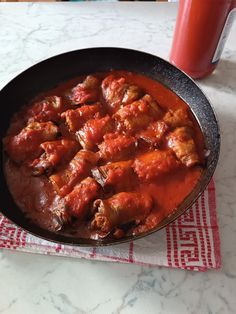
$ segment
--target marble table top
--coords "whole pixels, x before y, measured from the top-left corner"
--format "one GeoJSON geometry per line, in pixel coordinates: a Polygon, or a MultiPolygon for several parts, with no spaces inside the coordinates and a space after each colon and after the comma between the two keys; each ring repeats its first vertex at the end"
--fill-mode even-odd
{"type": "MultiPolygon", "coordinates": [[[[201,273],[163,268],[151,268],[133,265],[97,262],[58,257],[23,254],[7,251],[0,251],[0,313],[48,313],[52,314],[61,313],[69,314],[80,313],[123,313],[147,314],[168,313],[220,313],[235,313],[236,303],[235,293],[236,287],[236,167],[235,159],[236,149],[236,23],[234,23],[221,60],[215,73],[209,77],[198,82],[213,104],[219,119],[222,137],[222,149],[219,163],[215,176],[217,192],[217,208],[221,240],[222,259],[223,265],[222,270],[201,273]]],[[[62,52],[81,48],[99,46],[115,46],[132,48],[152,53],[167,59],[170,48],[177,10],[177,4],[145,3],[88,3],[0,3],[0,88],[18,73],[41,60],[62,52]]]]}

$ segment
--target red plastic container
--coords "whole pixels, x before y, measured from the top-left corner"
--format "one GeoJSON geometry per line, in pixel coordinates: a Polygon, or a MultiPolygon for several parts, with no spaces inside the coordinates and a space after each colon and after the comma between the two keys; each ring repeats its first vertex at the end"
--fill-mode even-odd
{"type": "Polygon", "coordinates": [[[236,13],[236,0],[180,0],[178,13],[172,47],[170,55],[170,62],[178,67],[194,78],[201,78],[210,74],[216,67],[219,60],[236,13]]]}

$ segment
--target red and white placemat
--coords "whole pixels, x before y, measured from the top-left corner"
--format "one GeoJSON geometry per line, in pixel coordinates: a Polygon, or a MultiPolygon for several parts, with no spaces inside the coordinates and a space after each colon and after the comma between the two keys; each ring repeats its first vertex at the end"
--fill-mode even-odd
{"type": "Polygon", "coordinates": [[[91,259],[95,260],[128,263],[133,263],[156,266],[163,266],[193,270],[204,271],[208,269],[216,269],[221,267],[220,243],[219,236],[216,213],[216,208],[215,189],[213,179],[207,188],[191,209],[166,228],[145,238],[129,243],[101,248],[86,248],[61,245],[46,241],[36,237],[17,227],[0,214],[0,248],[9,249],[26,252],[91,259]]]}

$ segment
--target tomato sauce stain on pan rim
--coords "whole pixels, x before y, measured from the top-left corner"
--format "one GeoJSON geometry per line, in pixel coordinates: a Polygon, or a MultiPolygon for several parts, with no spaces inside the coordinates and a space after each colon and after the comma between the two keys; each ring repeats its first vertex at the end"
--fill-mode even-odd
{"type": "Polygon", "coordinates": [[[134,72],[141,74],[159,82],[172,91],[189,105],[191,110],[198,122],[205,138],[206,147],[209,152],[206,166],[199,181],[193,190],[170,216],[165,218],[158,226],[151,230],[140,235],[130,236],[120,239],[109,239],[98,240],[78,238],[54,233],[43,229],[29,222],[15,203],[8,189],[4,175],[3,166],[5,154],[1,153],[0,196],[1,201],[0,206],[2,214],[18,226],[31,233],[46,240],[64,244],[91,247],[113,245],[131,241],[147,236],[165,227],[187,211],[204,191],[211,179],[217,165],[220,149],[220,136],[219,127],[215,113],[209,101],[202,91],[192,79],[182,71],[161,58],[144,52],[123,48],[119,48],[101,47],[103,48],[90,48],[72,51],[55,56],[40,62],[34,65],[18,75],[5,86],[0,92],[1,113],[0,116],[1,121],[0,128],[1,139],[0,144],[1,150],[3,153],[2,138],[5,134],[13,114],[19,110],[21,106],[38,94],[44,91],[51,89],[60,83],[77,76],[97,72],[104,72],[112,70],[122,70],[134,72]]]}

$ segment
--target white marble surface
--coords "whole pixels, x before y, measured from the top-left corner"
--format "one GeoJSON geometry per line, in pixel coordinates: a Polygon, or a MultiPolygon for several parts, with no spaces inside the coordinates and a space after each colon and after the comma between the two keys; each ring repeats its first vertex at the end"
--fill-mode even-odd
{"type": "MultiPolygon", "coordinates": [[[[44,313],[74,313],[133,313],[137,314],[178,313],[219,313],[219,314],[236,312],[236,186],[236,137],[235,133],[236,117],[236,23],[235,23],[223,54],[223,59],[214,74],[199,83],[210,99],[219,117],[222,135],[222,149],[220,161],[216,173],[218,211],[223,261],[222,271],[209,271],[205,273],[198,273],[162,268],[150,268],[132,265],[96,262],[57,257],[23,254],[12,252],[0,252],[0,313],[44,313]]],[[[32,64],[50,56],[66,51],[85,47],[102,46],[114,46],[127,47],[142,50],[168,58],[177,9],[176,4],[138,3],[85,3],[81,4],[71,3],[32,4],[28,3],[0,3],[0,87],[4,86],[7,81],[32,64]]]]}

